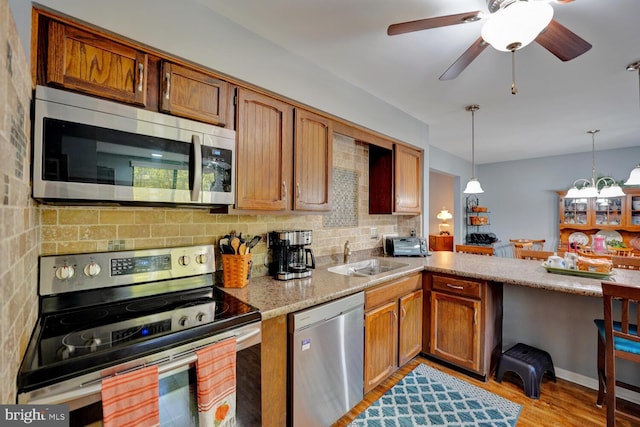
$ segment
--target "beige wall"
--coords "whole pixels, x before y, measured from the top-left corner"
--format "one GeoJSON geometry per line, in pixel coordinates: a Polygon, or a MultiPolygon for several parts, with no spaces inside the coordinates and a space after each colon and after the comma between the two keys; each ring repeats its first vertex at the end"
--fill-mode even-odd
{"type": "Polygon", "coordinates": [[[37,297],[36,292],[39,239],[39,212],[30,198],[29,173],[30,145],[29,141],[30,123],[29,118],[31,90],[28,64],[14,24],[7,0],[0,0],[0,222],[1,226],[0,241],[0,355],[0,403],[15,403],[16,374],[37,315],[37,297]]]}

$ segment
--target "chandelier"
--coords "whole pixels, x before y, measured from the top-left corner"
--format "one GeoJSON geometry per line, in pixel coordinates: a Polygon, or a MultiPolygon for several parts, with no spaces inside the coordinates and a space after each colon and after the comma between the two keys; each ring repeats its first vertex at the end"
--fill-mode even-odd
{"type": "Polygon", "coordinates": [[[574,182],[572,187],[568,191],[565,198],[593,198],[598,197],[603,198],[620,197],[625,195],[621,188],[613,178],[608,176],[602,177],[596,180],[595,155],[595,134],[599,132],[599,129],[595,129],[587,131],[592,137],[592,175],[591,179],[578,179],[574,182]],[[602,183],[602,188],[598,190],[601,186],[602,183]]]}

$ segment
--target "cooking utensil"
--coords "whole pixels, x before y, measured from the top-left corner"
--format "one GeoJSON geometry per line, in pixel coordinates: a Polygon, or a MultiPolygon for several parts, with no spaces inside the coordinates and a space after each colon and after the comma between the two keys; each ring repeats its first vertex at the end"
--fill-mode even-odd
{"type": "Polygon", "coordinates": [[[238,253],[241,255],[243,255],[247,254],[248,250],[247,246],[245,243],[241,243],[238,249],[238,253]]]}
{"type": "Polygon", "coordinates": [[[257,235],[252,238],[247,245],[247,253],[249,253],[253,247],[254,247],[258,244],[261,239],[261,236],[257,235]]]}
{"type": "Polygon", "coordinates": [[[240,239],[239,238],[234,236],[234,237],[231,238],[230,245],[233,250],[234,255],[239,253],[238,250],[241,243],[240,239]]]}

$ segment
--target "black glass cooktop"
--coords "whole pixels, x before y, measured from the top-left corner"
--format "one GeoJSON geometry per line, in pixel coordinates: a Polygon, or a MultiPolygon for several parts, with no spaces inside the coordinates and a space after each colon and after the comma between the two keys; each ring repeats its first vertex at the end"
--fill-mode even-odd
{"type": "Polygon", "coordinates": [[[209,287],[135,299],[46,315],[38,320],[18,375],[18,389],[24,392],[94,371],[222,332],[226,330],[261,320],[258,310],[217,288],[209,287]]]}

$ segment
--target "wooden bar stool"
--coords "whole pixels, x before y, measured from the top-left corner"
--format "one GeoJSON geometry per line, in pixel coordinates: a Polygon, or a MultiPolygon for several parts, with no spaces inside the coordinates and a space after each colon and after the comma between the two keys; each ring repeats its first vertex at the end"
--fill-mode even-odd
{"type": "Polygon", "coordinates": [[[616,406],[616,386],[640,392],[638,385],[624,382],[616,378],[616,359],[621,358],[633,362],[640,363],[640,338],[638,334],[638,324],[640,324],[640,311],[637,311],[640,298],[640,286],[634,285],[628,285],[611,282],[602,282],[604,319],[594,319],[598,332],[598,342],[597,367],[599,387],[597,401],[597,405],[601,406],[604,400],[607,408],[607,427],[615,427],[617,413],[640,424],[640,414],[625,412],[616,406]],[[620,300],[621,310],[619,318],[614,317],[613,300],[620,300]],[[636,318],[630,317],[636,311],[636,318]]]}

